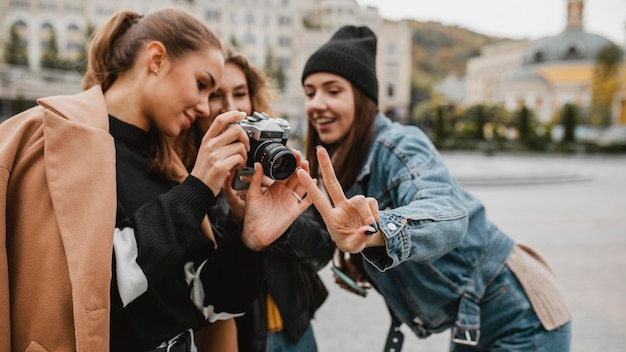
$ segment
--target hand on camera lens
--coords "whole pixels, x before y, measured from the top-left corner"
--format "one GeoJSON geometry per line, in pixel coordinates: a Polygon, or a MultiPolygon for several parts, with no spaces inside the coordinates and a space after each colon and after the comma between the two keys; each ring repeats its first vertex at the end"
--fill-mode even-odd
{"type": "MultiPolygon", "coordinates": [[[[251,248],[257,250],[267,247],[288,229],[292,222],[305,210],[312,204],[306,195],[306,192],[295,173],[283,181],[274,181],[264,192],[262,188],[263,172],[260,163],[255,163],[255,172],[246,196],[246,205],[244,219],[243,241],[251,248]]],[[[302,168],[303,172],[309,172],[308,162],[302,161],[300,152],[296,152],[297,165],[302,168]]]]}

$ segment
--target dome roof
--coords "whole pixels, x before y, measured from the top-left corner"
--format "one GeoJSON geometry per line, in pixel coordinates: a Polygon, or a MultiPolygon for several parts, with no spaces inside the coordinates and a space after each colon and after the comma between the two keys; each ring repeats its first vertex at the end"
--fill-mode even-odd
{"type": "Polygon", "coordinates": [[[557,61],[584,60],[591,60],[595,61],[600,50],[613,43],[602,36],[585,32],[581,29],[569,28],[559,34],[554,36],[541,38],[533,42],[524,54],[523,61],[523,65],[557,61]]]}

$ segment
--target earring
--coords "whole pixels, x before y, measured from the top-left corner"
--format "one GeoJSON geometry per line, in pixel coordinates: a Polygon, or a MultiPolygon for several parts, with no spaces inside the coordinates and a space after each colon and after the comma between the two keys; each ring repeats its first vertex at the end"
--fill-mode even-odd
{"type": "Polygon", "coordinates": [[[153,73],[156,74],[157,74],[159,70],[157,69],[159,68],[153,68],[153,73]]]}

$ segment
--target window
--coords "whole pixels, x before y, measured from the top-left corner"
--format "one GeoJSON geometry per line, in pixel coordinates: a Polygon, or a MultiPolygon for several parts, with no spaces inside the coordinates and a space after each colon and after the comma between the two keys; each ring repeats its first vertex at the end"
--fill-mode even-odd
{"type": "Polygon", "coordinates": [[[388,84],[387,89],[387,95],[390,99],[391,98],[394,96],[394,85],[392,84],[388,84]]]}
{"type": "Polygon", "coordinates": [[[219,21],[220,17],[220,12],[215,10],[208,10],[205,16],[207,21],[210,22],[215,22],[219,21]]]}
{"type": "Polygon", "coordinates": [[[251,25],[255,23],[255,17],[253,13],[248,13],[245,18],[245,22],[246,24],[251,25]]]}
{"type": "Polygon", "coordinates": [[[573,41],[561,48],[561,54],[564,59],[575,59],[584,56],[584,48],[579,42],[575,41],[573,41]]]}
{"type": "Polygon", "coordinates": [[[83,10],[82,4],[69,2],[64,5],[63,10],[66,13],[82,14],[83,10]]]}
{"type": "Polygon", "coordinates": [[[249,33],[247,33],[244,35],[243,42],[246,44],[254,44],[256,43],[256,39],[254,35],[249,33]]]}
{"type": "Polygon", "coordinates": [[[286,37],[282,36],[280,37],[279,38],[279,46],[282,47],[290,47],[291,45],[291,39],[290,37],[286,37]]]}
{"type": "Polygon", "coordinates": [[[42,49],[48,49],[52,46],[52,42],[51,41],[53,38],[54,33],[54,29],[52,25],[49,23],[44,23],[41,27],[39,34],[39,37],[42,49]]]}
{"type": "Polygon", "coordinates": [[[279,57],[278,60],[278,64],[281,68],[285,69],[289,67],[290,65],[290,59],[288,58],[283,57],[279,57]]]}
{"type": "Polygon", "coordinates": [[[77,25],[72,24],[68,26],[67,33],[67,56],[71,58],[77,58],[80,54],[80,50],[82,49],[83,37],[82,33],[80,29],[77,25]]]}
{"type": "Polygon", "coordinates": [[[284,16],[280,16],[278,20],[280,26],[285,27],[287,27],[291,25],[291,18],[289,17],[284,16]]]}
{"type": "Polygon", "coordinates": [[[16,22],[13,26],[16,32],[18,39],[18,45],[25,48],[28,46],[28,31],[27,24],[21,20],[16,22]]]}
{"type": "Polygon", "coordinates": [[[38,6],[39,10],[46,11],[54,11],[56,7],[55,5],[55,1],[49,1],[51,0],[46,1],[40,0],[38,4],[38,6]]]}
{"type": "Polygon", "coordinates": [[[30,1],[28,0],[11,0],[9,4],[10,8],[17,9],[29,9],[30,7],[30,1]]]}

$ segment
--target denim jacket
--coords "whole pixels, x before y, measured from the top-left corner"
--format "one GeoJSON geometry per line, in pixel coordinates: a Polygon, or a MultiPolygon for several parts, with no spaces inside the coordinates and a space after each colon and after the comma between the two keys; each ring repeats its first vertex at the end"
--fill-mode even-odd
{"type": "Polygon", "coordinates": [[[393,123],[380,112],[375,121],[374,134],[366,159],[354,185],[347,191],[347,196],[361,194],[378,199],[380,214],[380,227],[386,239],[386,247],[367,248],[362,253],[366,263],[366,271],[374,287],[383,295],[390,310],[420,338],[454,327],[464,332],[465,336],[474,336],[480,330],[480,308],[478,304],[488,285],[502,269],[515,242],[487,220],[485,210],[479,200],[461,188],[459,184],[450,174],[441,156],[429,139],[419,128],[393,123]]]}

